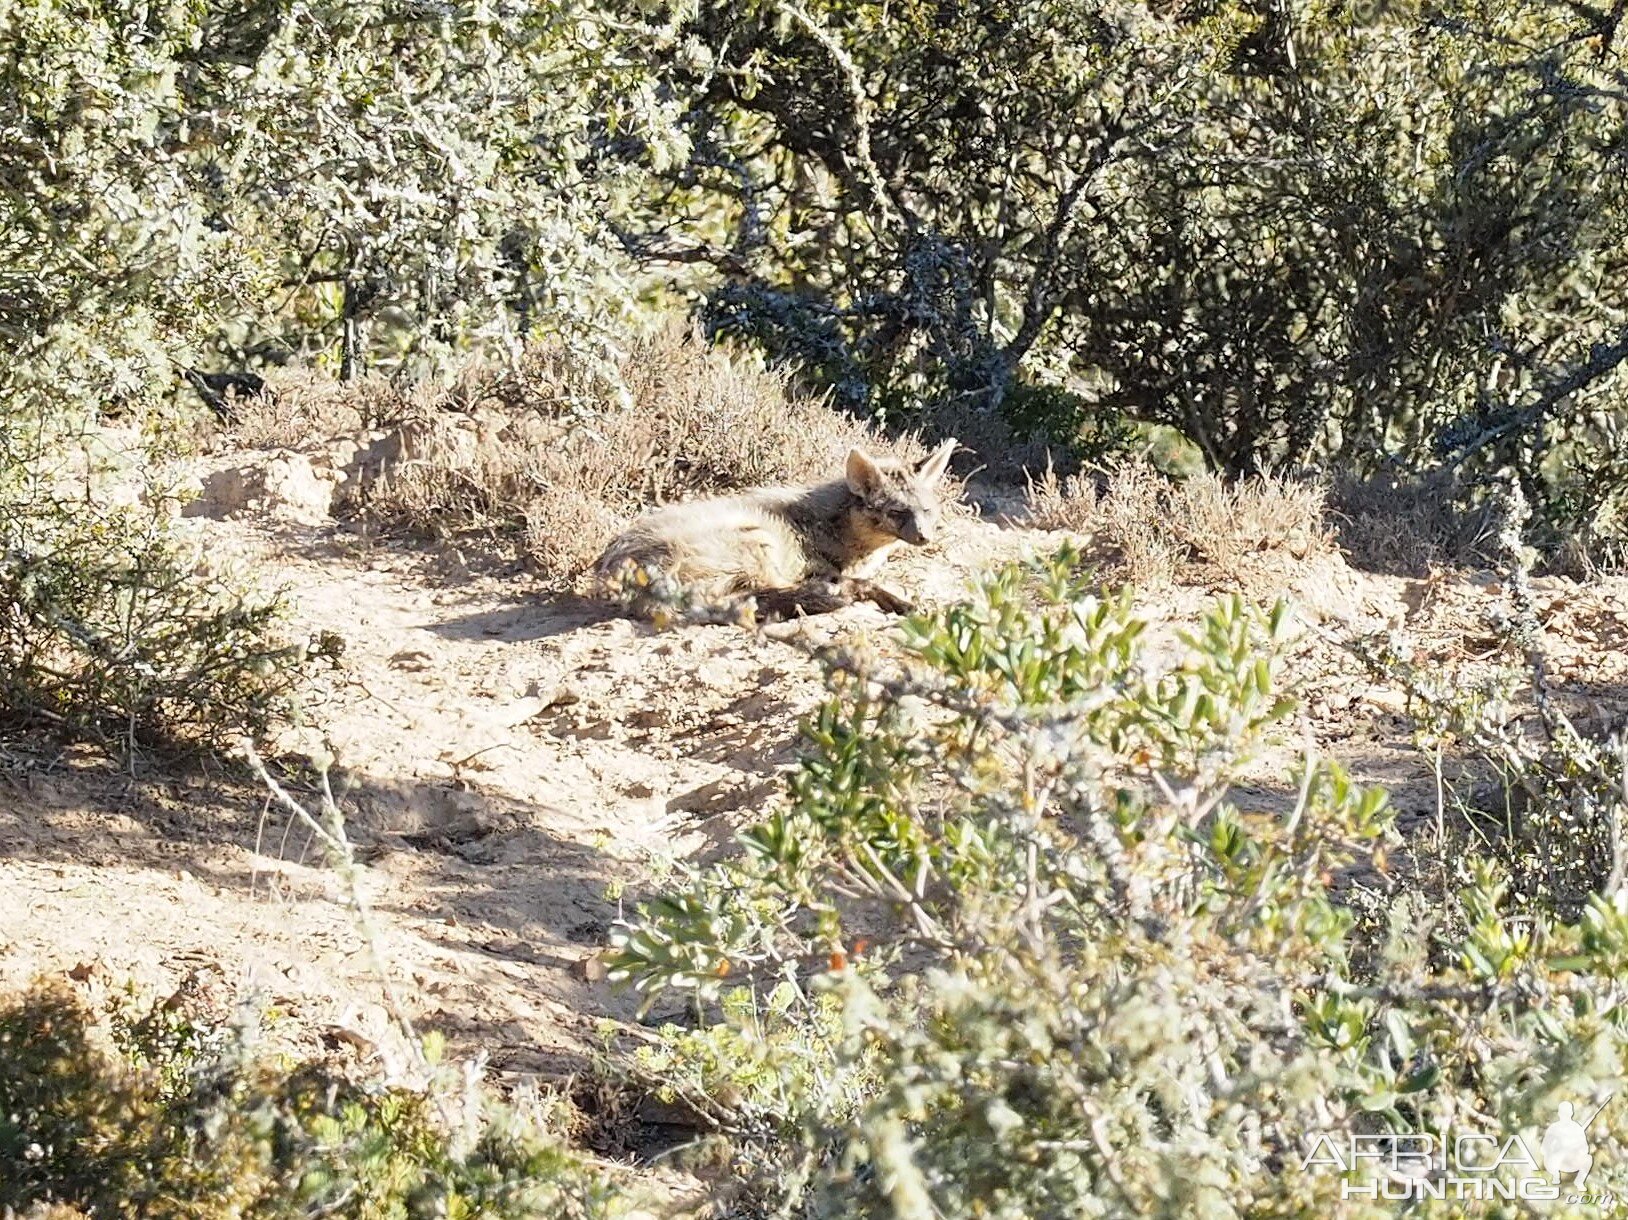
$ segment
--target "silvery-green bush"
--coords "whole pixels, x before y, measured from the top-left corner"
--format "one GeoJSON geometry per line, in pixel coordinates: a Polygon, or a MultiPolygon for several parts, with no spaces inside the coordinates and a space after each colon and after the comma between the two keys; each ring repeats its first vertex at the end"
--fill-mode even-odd
{"type": "Polygon", "coordinates": [[[611,340],[604,326],[632,292],[607,224],[621,185],[605,143],[636,135],[658,165],[678,146],[645,69],[648,51],[665,39],[662,24],[595,4],[136,4],[90,0],[24,0],[0,12],[0,325],[9,358],[0,374],[0,427],[74,411],[93,414],[148,405],[174,390],[181,369],[313,357],[348,375],[367,365],[432,367],[437,356],[479,342],[497,347],[539,330],[603,357],[611,340]]]}
{"type": "MultiPolygon", "coordinates": [[[[648,905],[617,934],[616,973],[657,1003],[673,993],[697,996],[712,1023],[670,1032],[654,1067],[705,1106],[743,1171],[738,1207],[810,1216],[962,1217],[1384,1215],[1395,1206],[1368,1195],[1371,1168],[1316,1164],[1318,1134],[1520,1136],[1532,1150],[1565,1099],[1587,1112],[1623,1084],[1623,1006],[1616,975],[1628,940],[1628,894],[1595,896],[1569,926],[1510,888],[1493,863],[1459,861],[1457,893],[1428,894],[1391,875],[1388,857],[1398,850],[1383,792],[1354,784],[1333,762],[1309,756],[1275,786],[1243,781],[1252,758],[1294,707],[1280,686],[1277,657],[1290,626],[1285,613],[1223,599],[1174,648],[1150,643],[1128,593],[1094,588],[1068,556],[991,576],[966,603],[908,621],[902,669],[855,650],[830,655],[833,695],[807,725],[808,750],[782,808],[741,835],[741,854],[648,905]]],[[[1589,1129],[1596,1159],[1590,1189],[1619,1191],[1628,1179],[1628,1115],[1608,1107],[1589,1129]]],[[[1423,1215],[1499,1214],[1496,1204],[1448,1198],[1422,1202],[1423,1215]]],[[[1513,1160],[1498,1179],[1511,1190],[1522,1173],[1513,1160]]]]}
{"type": "Polygon", "coordinates": [[[41,492],[28,497],[0,498],[0,675],[0,742],[86,742],[131,763],[144,756],[229,749],[244,733],[258,740],[295,717],[317,654],[337,656],[339,638],[302,639],[292,630],[285,591],[257,587],[244,572],[223,570],[206,553],[199,539],[179,533],[172,516],[174,503],[159,493],[150,501],[97,503],[41,492]]]}

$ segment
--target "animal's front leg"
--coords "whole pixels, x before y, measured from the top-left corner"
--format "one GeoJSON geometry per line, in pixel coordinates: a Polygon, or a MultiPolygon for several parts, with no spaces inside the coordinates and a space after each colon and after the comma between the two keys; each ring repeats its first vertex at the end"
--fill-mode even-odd
{"type": "Polygon", "coordinates": [[[843,591],[850,601],[868,601],[887,613],[899,615],[907,615],[913,613],[915,608],[913,604],[898,595],[871,581],[862,579],[850,579],[843,582],[843,591]]]}
{"type": "Polygon", "coordinates": [[[845,575],[850,579],[868,583],[881,569],[886,558],[902,545],[895,540],[880,547],[846,569],[845,575]]]}
{"type": "Polygon", "coordinates": [[[901,615],[914,613],[914,606],[902,597],[868,580],[846,578],[835,582],[816,580],[792,587],[762,591],[755,595],[759,621],[770,622],[833,612],[859,601],[870,602],[886,613],[901,615]]]}
{"type": "Polygon", "coordinates": [[[853,599],[843,588],[824,581],[811,581],[795,586],[761,591],[756,594],[757,616],[762,622],[772,622],[832,612],[850,604],[853,599]]]}

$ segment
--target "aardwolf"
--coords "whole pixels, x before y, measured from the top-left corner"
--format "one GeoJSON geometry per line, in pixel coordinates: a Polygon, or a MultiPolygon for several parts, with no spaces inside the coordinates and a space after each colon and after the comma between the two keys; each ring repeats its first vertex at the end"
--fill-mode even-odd
{"type": "Polygon", "coordinates": [[[957,443],[952,437],[915,470],[890,459],[876,460],[857,447],[848,454],[843,478],[811,487],[767,488],[732,497],[672,505],[644,516],[611,542],[595,566],[601,581],[628,594],[634,610],[648,614],[672,600],[740,606],[753,597],[757,615],[765,620],[825,612],[865,599],[892,613],[909,613],[910,604],[867,579],[888,552],[901,542],[919,546],[931,541],[943,512],[938,487],[957,443]]]}

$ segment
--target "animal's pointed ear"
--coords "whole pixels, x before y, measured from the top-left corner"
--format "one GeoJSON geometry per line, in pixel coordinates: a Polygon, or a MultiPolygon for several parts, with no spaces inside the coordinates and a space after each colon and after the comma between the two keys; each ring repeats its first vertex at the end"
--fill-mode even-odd
{"type": "Polygon", "coordinates": [[[953,437],[945,441],[924,463],[919,469],[917,477],[922,482],[929,484],[937,483],[944,475],[950,459],[959,442],[953,437]]]}
{"type": "Polygon", "coordinates": [[[854,494],[863,498],[873,497],[885,489],[885,478],[880,468],[866,453],[857,447],[851,449],[846,462],[845,477],[848,488],[854,494]]]}

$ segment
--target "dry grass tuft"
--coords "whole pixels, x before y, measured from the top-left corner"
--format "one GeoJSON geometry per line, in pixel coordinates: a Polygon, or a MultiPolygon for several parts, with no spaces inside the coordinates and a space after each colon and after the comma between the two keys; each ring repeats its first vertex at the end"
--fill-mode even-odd
{"type": "Polygon", "coordinates": [[[1080,474],[1061,479],[1052,471],[1028,485],[1028,517],[1035,527],[1094,535],[1138,584],[1168,582],[1193,564],[1237,580],[1265,554],[1283,553],[1300,558],[1338,546],[1353,567],[1379,573],[1423,577],[1443,567],[1484,565],[1491,530],[1486,513],[1466,515],[1456,510],[1453,489],[1430,481],[1399,482],[1392,479],[1336,479],[1332,487],[1282,478],[1259,479],[1233,484],[1207,473],[1173,483],[1148,466],[1122,466],[1110,474],[1080,474]]]}
{"type": "Polygon", "coordinates": [[[244,441],[288,444],[315,420],[334,419],[351,431],[387,419],[394,423],[374,471],[344,488],[344,507],[378,522],[439,538],[484,533],[523,553],[551,583],[566,584],[591,563],[612,535],[637,513],[661,503],[776,484],[813,482],[837,476],[848,448],[858,444],[874,454],[920,461],[927,450],[912,437],[892,442],[816,399],[792,393],[786,375],[706,345],[688,333],[670,330],[633,345],[620,364],[621,395],[591,381],[565,352],[534,350],[513,370],[473,364],[450,386],[415,389],[391,403],[369,382],[346,388],[358,396],[345,410],[334,407],[329,385],[276,396],[275,420],[257,421],[244,441]]]}
{"type": "Polygon", "coordinates": [[[235,444],[247,448],[300,448],[314,439],[353,434],[406,414],[406,403],[400,390],[385,378],[370,375],[347,384],[310,368],[293,366],[268,372],[265,393],[233,397],[229,433],[235,444]]]}
{"type": "Polygon", "coordinates": [[[1328,498],[1338,543],[1353,567],[1377,573],[1423,577],[1442,567],[1481,566],[1490,559],[1485,547],[1496,533],[1487,512],[1465,515],[1454,506],[1458,500],[1453,488],[1438,480],[1401,481],[1378,476],[1367,480],[1337,479],[1328,498]]]}
{"type": "Polygon", "coordinates": [[[1027,524],[1039,529],[1087,533],[1096,527],[1101,501],[1097,475],[1088,472],[1072,474],[1060,479],[1053,467],[1048,466],[1042,479],[1028,479],[1026,512],[1027,524]]]}
{"type": "Polygon", "coordinates": [[[1029,486],[1029,522],[1038,528],[1065,530],[1091,536],[1133,583],[1149,586],[1173,582],[1180,576],[1205,577],[1216,574],[1229,581],[1243,581],[1288,558],[1298,560],[1332,549],[1323,522],[1325,492],[1317,485],[1272,476],[1233,484],[1209,472],[1176,482],[1143,465],[1124,467],[1102,476],[1078,474],[1061,481],[1052,470],[1029,486]]]}
{"type": "Polygon", "coordinates": [[[1265,477],[1232,484],[1213,474],[1206,473],[1181,481],[1171,501],[1169,526],[1200,559],[1209,561],[1224,572],[1239,573],[1251,557],[1264,552],[1282,553],[1298,559],[1333,549],[1325,524],[1326,489],[1319,485],[1289,478],[1265,477]]]}

